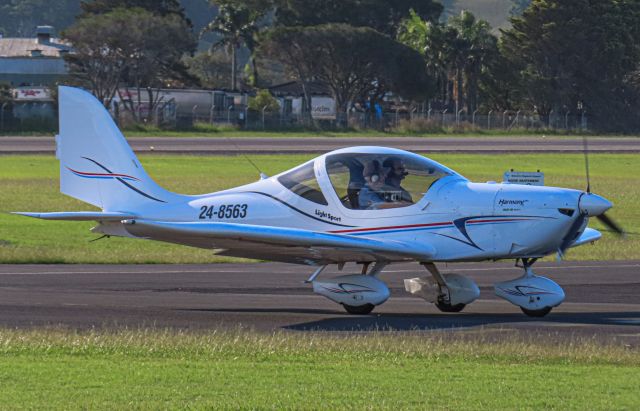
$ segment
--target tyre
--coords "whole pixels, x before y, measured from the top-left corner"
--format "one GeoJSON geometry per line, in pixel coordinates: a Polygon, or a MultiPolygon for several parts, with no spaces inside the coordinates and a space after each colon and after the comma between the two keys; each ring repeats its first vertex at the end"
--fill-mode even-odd
{"type": "Polygon", "coordinates": [[[552,307],[546,307],[541,309],[535,310],[531,310],[521,307],[522,312],[528,316],[531,317],[543,317],[547,315],[552,309],[552,307]]]}
{"type": "Polygon", "coordinates": [[[343,305],[344,309],[350,314],[363,315],[369,314],[373,310],[375,306],[372,304],[366,304],[359,306],[355,306],[344,304],[343,305]]]}
{"type": "Polygon", "coordinates": [[[465,308],[466,304],[461,304],[463,303],[453,305],[443,302],[439,301],[435,303],[435,304],[438,309],[443,312],[452,313],[460,312],[461,311],[465,308]]]}

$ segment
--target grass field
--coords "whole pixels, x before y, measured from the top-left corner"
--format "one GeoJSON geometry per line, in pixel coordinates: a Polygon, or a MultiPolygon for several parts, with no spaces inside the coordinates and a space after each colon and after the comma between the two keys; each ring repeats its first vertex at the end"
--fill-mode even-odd
{"type": "Polygon", "coordinates": [[[17,331],[0,329],[0,402],[2,408],[19,409],[388,409],[524,409],[603,410],[640,408],[640,350],[621,346],[601,346],[592,341],[578,341],[555,345],[543,336],[527,341],[508,338],[500,342],[485,341],[482,337],[464,338],[443,334],[375,334],[340,336],[316,333],[289,333],[259,334],[248,331],[212,332],[201,334],[166,331],[121,331],[80,333],[56,330],[17,331]]]}
{"type": "MultiPolygon", "coordinates": [[[[213,256],[210,251],[147,241],[114,238],[88,243],[97,236],[88,231],[95,223],[43,221],[7,214],[11,211],[57,211],[92,210],[90,206],[60,194],[58,190],[58,162],[51,156],[1,156],[0,161],[0,263],[198,263],[236,261],[230,258],[213,256]]],[[[592,154],[591,159],[592,188],[595,192],[612,200],[616,207],[608,214],[625,227],[629,234],[624,240],[604,232],[604,238],[593,246],[583,246],[570,251],[568,259],[640,259],[640,186],[640,156],[629,154],[592,154]]],[[[150,155],[141,157],[141,161],[151,176],[160,184],[168,189],[187,194],[206,193],[257,180],[257,173],[244,158],[229,156],[167,156],[150,155]]],[[[583,156],[575,154],[527,154],[505,155],[439,154],[432,157],[475,181],[500,180],[503,172],[511,168],[522,170],[540,169],[546,173],[546,185],[585,189],[583,156]]],[[[289,168],[314,156],[309,155],[253,156],[252,160],[265,172],[271,175],[289,168]]],[[[602,228],[595,219],[590,226],[602,228]]]]}

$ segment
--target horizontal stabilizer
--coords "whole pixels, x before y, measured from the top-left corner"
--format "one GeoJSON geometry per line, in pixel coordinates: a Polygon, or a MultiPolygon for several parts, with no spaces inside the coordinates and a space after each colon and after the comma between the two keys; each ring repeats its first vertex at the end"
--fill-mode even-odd
{"type": "Polygon", "coordinates": [[[48,220],[82,221],[118,221],[135,218],[135,216],[131,214],[112,212],[50,212],[44,213],[22,212],[13,212],[13,214],[48,220]]]}

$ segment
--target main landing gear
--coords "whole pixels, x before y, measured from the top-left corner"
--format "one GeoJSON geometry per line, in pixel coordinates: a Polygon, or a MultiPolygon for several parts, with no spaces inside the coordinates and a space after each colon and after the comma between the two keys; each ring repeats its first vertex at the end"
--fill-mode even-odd
{"type": "Polygon", "coordinates": [[[386,284],[377,278],[377,276],[387,264],[381,263],[377,263],[369,270],[370,263],[363,263],[362,274],[340,276],[323,281],[317,281],[316,279],[326,266],[318,268],[306,282],[312,284],[314,292],[342,305],[348,314],[363,315],[369,314],[376,306],[385,302],[390,297],[390,291],[386,284]]]}
{"type": "Polygon", "coordinates": [[[480,294],[480,290],[474,281],[467,277],[457,274],[441,274],[434,263],[421,263],[429,272],[432,275],[428,277],[421,277],[404,280],[406,290],[410,293],[418,296],[435,305],[440,311],[444,312],[453,313],[462,311],[466,306],[478,298],[480,294]]]}
{"type": "MultiPolygon", "coordinates": [[[[314,292],[342,305],[348,314],[363,315],[370,314],[375,307],[384,303],[390,297],[390,291],[386,284],[376,277],[387,264],[376,262],[369,271],[370,263],[364,263],[361,274],[345,275],[321,281],[315,280],[326,266],[319,267],[306,282],[312,284],[314,292]]],[[[522,265],[516,265],[524,270],[524,275],[516,279],[495,284],[496,295],[520,307],[523,313],[531,317],[544,317],[555,307],[562,303],[565,297],[563,289],[555,282],[547,278],[535,275],[531,267],[537,259],[531,258],[522,258],[522,265]]],[[[405,289],[410,293],[420,297],[434,304],[441,312],[452,313],[459,312],[479,297],[480,291],[476,283],[469,278],[459,274],[451,273],[442,274],[433,263],[421,263],[431,275],[429,276],[405,279],[405,289]]]]}
{"type": "Polygon", "coordinates": [[[524,269],[524,275],[516,279],[495,284],[495,291],[496,295],[520,307],[523,313],[531,317],[543,317],[549,313],[553,308],[561,304],[565,297],[563,289],[555,282],[547,278],[535,275],[531,267],[536,260],[535,258],[522,258],[522,266],[515,264],[524,269]]]}

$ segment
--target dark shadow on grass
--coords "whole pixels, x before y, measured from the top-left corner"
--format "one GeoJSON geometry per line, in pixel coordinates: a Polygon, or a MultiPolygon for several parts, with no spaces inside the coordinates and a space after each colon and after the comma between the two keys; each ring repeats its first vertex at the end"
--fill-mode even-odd
{"type": "Polygon", "coordinates": [[[614,312],[569,313],[553,312],[542,318],[535,318],[529,317],[520,312],[479,314],[471,313],[441,314],[421,314],[409,313],[379,314],[373,313],[369,315],[351,315],[340,310],[285,308],[244,308],[242,309],[182,309],[178,311],[221,313],[288,314],[315,314],[329,317],[312,321],[293,324],[283,326],[284,329],[295,330],[336,331],[365,331],[372,330],[409,331],[448,329],[459,329],[488,326],[524,324],[561,324],[571,326],[587,325],[596,327],[605,326],[621,326],[633,328],[633,332],[640,330],[640,312],[634,311],[614,312]]]}
{"type": "Polygon", "coordinates": [[[543,318],[532,318],[520,313],[498,314],[418,314],[386,314],[362,316],[355,316],[347,315],[285,326],[284,329],[301,330],[340,331],[392,330],[397,331],[408,331],[446,329],[455,329],[523,323],[546,323],[572,325],[610,326],[626,326],[640,330],[640,312],[604,312],[582,313],[552,313],[543,318]]]}

